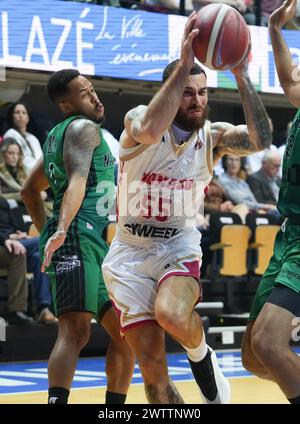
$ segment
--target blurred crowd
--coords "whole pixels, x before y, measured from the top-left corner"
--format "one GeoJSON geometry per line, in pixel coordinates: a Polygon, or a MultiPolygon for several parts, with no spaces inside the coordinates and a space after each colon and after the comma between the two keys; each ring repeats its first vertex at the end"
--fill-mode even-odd
{"type": "MultiPolygon", "coordinates": [[[[225,3],[237,9],[242,14],[248,25],[267,26],[269,17],[273,11],[279,7],[283,2],[285,0],[63,0],[66,1],[74,1],[116,7],[122,7],[132,9],[139,9],[153,12],[164,13],[172,13],[184,15],[188,15],[193,10],[197,11],[203,7],[213,3],[225,3]]],[[[300,1],[298,1],[298,9],[296,13],[296,17],[288,24],[287,28],[294,29],[300,29],[300,1]]]]}

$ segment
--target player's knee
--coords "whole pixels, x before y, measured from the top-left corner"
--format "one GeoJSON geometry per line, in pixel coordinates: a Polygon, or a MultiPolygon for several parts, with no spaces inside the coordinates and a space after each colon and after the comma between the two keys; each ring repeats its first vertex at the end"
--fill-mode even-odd
{"type": "Polygon", "coordinates": [[[76,345],[79,351],[80,350],[86,345],[89,340],[90,336],[90,322],[89,324],[85,322],[67,322],[69,323],[65,323],[62,333],[62,337],[67,341],[68,341],[73,344],[77,344],[76,345]]]}
{"type": "Polygon", "coordinates": [[[180,309],[172,308],[172,310],[169,308],[160,307],[156,309],[156,318],[161,327],[165,329],[169,333],[173,335],[179,336],[181,334],[185,334],[188,330],[188,320],[184,313],[180,309]]]}
{"type": "Polygon", "coordinates": [[[246,346],[248,347],[243,346],[241,354],[242,364],[245,369],[250,372],[255,373],[255,371],[258,365],[258,363],[257,359],[254,355],[250,348],[250,345],[246,346]]]}
{"type": "Polygon", "coordinates": [[[259,358],[260,361],[264,363],[264,362],[269,360],[269,359],[271,355],[272,357],[274,344],[270,342],[268,334],[262,329],[261,330],[253,331],[252,334],[250,347],[255,356],[259,358]]]}

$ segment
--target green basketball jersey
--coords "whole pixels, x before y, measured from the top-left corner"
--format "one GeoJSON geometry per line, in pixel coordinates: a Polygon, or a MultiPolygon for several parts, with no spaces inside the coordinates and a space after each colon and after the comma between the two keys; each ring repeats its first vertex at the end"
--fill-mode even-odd
{"type": "MultiPolygon", "coordinates": [[[[88,222],[100,225],[107,223],[107,215],[113,204],[114,192],[114,159],[99,126],[99,132],[101,141],[99,145],[95,148],[87,181],[85,197],[77,215],[88,222]]],[[[69,124],[75,119],[84,118],[83,116],[71,116],[66,119],[54,127],[49,134],[43,147],[44,163],[45,172],[54,195],[53,215],[58,217],[62,200],[65,192],[68,186],[68,177],[64,166],[63,157],[63,152],[65,132],[69,124]]]]}
{"type": "Polygon", "coordinates": [[[283,166],[282,181],[279,195],[278,206],[279,211],[285,216],[288,217],[294,215],[300,215],[300,108],[295,117],[290,131],[288,137],[283,162],[283,166]]]}

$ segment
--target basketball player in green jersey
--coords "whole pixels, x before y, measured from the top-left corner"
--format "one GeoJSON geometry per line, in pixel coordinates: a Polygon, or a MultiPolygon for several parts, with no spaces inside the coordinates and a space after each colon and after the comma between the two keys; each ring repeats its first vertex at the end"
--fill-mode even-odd
{"type": "MultiPolygon", "coordinates": [[[[283,164],[283,175],[278,204],[278,209],[286,219],[276,238],[273,256],[258,288],[250,313],[249,321],[243,343],[242,355],[245,368],[262,378],[270,379],[277,383],[289,401],[294,404],[300,404],[300,359],[291,349],[289,343],[291,339],[299,340],[300,322],[300,158],[300,109],[299,109],[293,122],[287,141],[283,164]]],[[[288,0],[270,16],[269,28],[277,71],[283,89],[291,104],[300,108],[300,82],[299,73],[280,30],[295,14],[297,0],[288,0]]]]}
{"type": "Polygon", "coordinates": [[[22,192],[23,199],[36,227],[41,233],[41,249],[43,260],[42,270],[46,270],[51,279],[54,308],[59,321],[58,336],[50,357],[48,366],[49,382],[49,394],[48,403],[67,403],[69,393],[78,357],[81,350],[89,340],[91,320],[94,316],[104,327],[112,338],[108,347],[106,367],[107,381],[106,403],[124,403],[134,369],[134,355],[125,341],[120,335],[119,321],[107,294],[101,271],[102,262],[109,248],[101,236],[107,223],[107,210],[104,206],[112,200],[114,188],[114,160],[97,124],[103,120],[104,109],[91,83],[77,71],[68,69],[54,73],[49,79],[47,86],[48,95],[64,114],[65,119],[51,130],[43,147],[43,158],[38,163],[29,177],[22,192]],[[54,194],[53,216],[47,223],[40,193],[50,186],[54,194]]]}

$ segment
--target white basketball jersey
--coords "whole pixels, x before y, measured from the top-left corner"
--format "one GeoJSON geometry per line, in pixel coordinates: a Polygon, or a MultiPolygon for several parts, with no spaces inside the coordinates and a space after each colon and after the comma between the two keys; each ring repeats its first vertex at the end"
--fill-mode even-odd
{"type": "Polygon", "coordinates": [[[118,225],[117,237],[123,241],[138,244],[143,243],[147,240],[164,241],[194,230],[197,215],[204,207],[204,201],[205,189],[211,180],[213,172],[212,149],[212,144],[210,128],[210,122],[206,121],[204,128],[194,132],[184,144],[177,146],[171,129],[165,132],[160,142],[152,145],[139,145],[132,148],[120,148],[120,156],[117,205],[118,225]]]}

